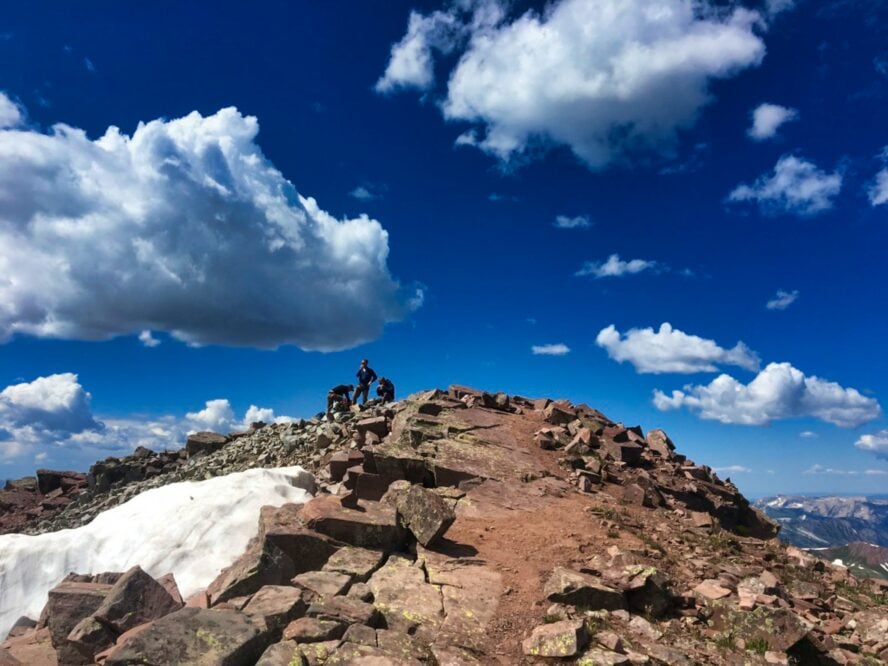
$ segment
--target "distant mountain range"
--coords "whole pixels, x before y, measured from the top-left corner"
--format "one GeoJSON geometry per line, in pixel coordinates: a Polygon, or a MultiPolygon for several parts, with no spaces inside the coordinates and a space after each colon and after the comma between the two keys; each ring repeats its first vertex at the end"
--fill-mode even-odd
{"type": "Polygon", "coordinates": [[[780,539],[785,542],[806,549],[819,556],[831,560],[839,559],[859,576],[867,577],[874,576],[888,578],[888,499],[860,497],[835,497],[776,496],[764,498],[755,502],[755,506],[781,524],[780,539]]]}

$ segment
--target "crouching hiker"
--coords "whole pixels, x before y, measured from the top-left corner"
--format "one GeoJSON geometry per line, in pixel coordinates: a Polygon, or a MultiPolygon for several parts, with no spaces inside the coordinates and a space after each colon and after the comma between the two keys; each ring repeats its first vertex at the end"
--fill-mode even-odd
{"type": "Polygon", "coordinates": [[[383,377],[378,380],[377,390],[377,394],[381,399],[383,403],[392,402],[395,400],[395,389],[394,385],[390,379],[383,377]]]}
{"type": "Polygon", "coordinates": [[[326,415],[328,420],[332,419],[332,414],[334,410],[339,411],[347,411],[351,405],[351,401],[350,394],[355,386],[349,384],[347,385],[343,384],[330,389],[327,395],[326,415]]]}

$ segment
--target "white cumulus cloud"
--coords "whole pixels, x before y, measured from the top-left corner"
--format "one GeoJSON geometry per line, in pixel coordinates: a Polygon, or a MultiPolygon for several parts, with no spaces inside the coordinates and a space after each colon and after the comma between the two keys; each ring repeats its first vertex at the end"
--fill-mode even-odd
{"type": "Polygon", "coordinates": [[[126,455],[140,445],[153,450],[174,449],[183,447],[187,433],[203,430],[211,430],[224,433],[247,429],[254,421],[275,422],[290,422],[293,417],[276,415],[272,409],[250,405],[242,418],[238,419],[228,399],[207,400],[202,410],[188,413],[183,417],[164,415],[156,417],[100,418],[91,409],[91,395],[80,385],[77,374],[61,373],[38,378],[30,382],[7,386],[0,394],[0,459],[9,460],[30,453],[42,459],[55,447],[109,452],[118,455],[126,455]]]}
{"type": "MultiPolygon", "coordinates": [[[[872,206],[882,205],[888,203],[888,165],[878,172],[868,190],[868,194],[869,200],[872,206]]],[[[884,163],[888,164],[888,146],[886,146],[881,153],[881,158],[884,163]]]]}
{"type": "Polygon", "coordinates": [[[433,43],[439,52],[460,51],[460,57],[450,73],[442,110],[447,120],[472,123],[480,132],[474,145],[508,163],[538,145],[566,145],[590,169],[600,169],[638,152],[674,153],[680,131],[694,125],[703,107],[711,100],[710,83],[760,64],[766,49],[756,30],[766,22],[761,14],[741,8],[717,9],[709,3],[690,0],[561,0],[550,4],[542,14],[530,10],[518,17],[507,17],[507,2],[477,1],[452,4],[450,10],[425,16],[412,12],[405,37],[393,47],[386,73],[376,86],[381,92],[411,86],[427,91],[433,84],[433,43]],[[464,7],[476,8],[469,20],[464,7]],[[442,30],[447,38],[435,40],[442,30]]]}
{"type": "Polygon", "coordinates": [[[560,343],[555,344],[533,345],[531,349],[534,355],[540,355],[563,356],[570,353],[570,349],[566,344],[560,343]]]}
{"type": "Polygon", "coordinates": [[[620,259],[619,254],[612,254],[605,262],[594,262],[588,261],[574,274],[577,276],[591,276],[597,279],[608,277],[621,277],[625,275],[636,274],[644,271],[658,269],[658,262],[639,259],[634,259],[626,261],[620,259]]]}
{"type": "Polygon", "coordinates": [[[770,310],[784,310],[797,300],[799,294],[799,290],[788,291],[782,290],[778,290],[775,296],[766,303],[766,308],[770,310]]]}
{"type": "Polygon", "coordinates": [[[650,327],[641,329],[631,329],[622,335],[613,324],[601,330],[596,338],[596,344],[606,350],[610,358],[621,363],[628,360],[640,374],[716,372],[719,365],[733,365],[754,371],[758,370],[760,363],[759,357],[740,341],[732,349],[725,349],[714,341],[685,333],[664,322],[657,331],[650,327]]]}
{"type": "Polygon", "coordinates": [[[855,446],[860,449],[867,452],[873,453],[879,457],[888,459],[888,429],[883,429],[875,433],[862,435],[856,442],[855,446]]]}
{"type": "Polygon", "coordinates": [[[707,385],[689,385],[668,395],[658,389],[654,393],[653,404],[662,411],[684,407],[696,413],[703,419],[716,420],[726,424],[765,425],[780,419],[811,417],[843,427],[856,427],[879,417],[882,411],[878,402],[853,388],[845,388],[834,382],[806,375],[788,363],[770,363],[748,384],[743,384],[727,374],[722,374],[707,385]]]}
{"type": "Polygon", "coordinates": [[[592,224],[592,223],[588,215],[568,216],[562,215],[558,215],[554,224],[555,227],[561,229],[568,229],[589,228],[592,224]]]}
{"type": "Polygon", "coordinates": [[[141,123],[130,137],[113,126],[93,141],[80,129],[56,124],[48,134],[27,130],[0,130],[0,329],[0,341],[17,334],[59,338],[100,339],[147,330],[165,331],[190,344],[230,344],[271,348],[287,343],[311,350],[337,350],[378,337],[385,323],[404,317],[411,305],[387,270],[388,234],[379,223],[365,215],[340,221],[321,209],[314,199],[301,195],[263,155],[255,140],[259,128],[257,120],[228,107],[206,117],[194,112],[182,118],[141,123]]]}
{"type": "Polygon", "coordinates": [[[752,125],[747,132],[748,136],[756,141],[761,141],[775,137],[779,129],[784,124],[798,119],[799,115],[797,110],[769,103],[762,103],[752,113],[752,125]]]}
{"type": "Polygon", "coordinates": [[[23,120],[23,114],[19,105],[14,102],[4,93],[0,91],[0,129],[13,128],[21,124],[23,120]]]}
{"type": "Polygon", "coordinates": [[[813,163],[791,155],[783,155],[776,164],[773,173],[761,176],[752,185],[742,184],[733,190],[728,197],[728,201],[734,203],[747,202],[757,204],[762,212],[768,214],[794,214],[806,216],[815,214],[832,208],[834,199],[840,192],[843,178],[840,172],[828,173],[816,167],[813,163]]]}

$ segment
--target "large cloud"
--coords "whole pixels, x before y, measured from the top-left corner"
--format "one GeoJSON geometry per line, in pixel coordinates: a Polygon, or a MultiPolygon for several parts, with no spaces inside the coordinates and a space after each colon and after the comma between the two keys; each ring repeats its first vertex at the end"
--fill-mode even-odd
{"type": "MultiPolygon", "coordinates": [[[[688,0],[559,0],[540,14],[530,11],[513,20],[506,20],[505,2],[461,2],[448,12],[449,26],[462,20],[463,32],[451,30],[445,51],[463,48],[461,57],[450,74],[443,114],[449,120],[473,123],[483,128],[484,135],[469,143],[507,162],[536,145],[567,145],[586,166],[597,170],[639,151],[672,152],[679,130],[693,126],[702,108],[710,101],[709,84],[714,79],[729,77],[761,62],[766,48],[754,30],[765,23],[761,14],[743,9],[719,9],[707,3],[688,0]],[[468,20],[458,7],[481,7],[468,20]]],[[[441,11],[425,17],[412,13],[406,37],[393,47],[390,63],[377,88],[385,93],[397,87],[429,88],[432,84],[432,50],[426,46],[430,36],[440,35],[441,11]]]]}
{"type": "Polygon", "coordinates": [[[7,386],[0,394],[0,460],[7,460],[31,453],[40,461],[56,448],[104,451],[125,455],[140,445],[156,450],[180,448],[188,433],[203,430],[226,432],[245,429],[254,421],[285,422],[293,419],[287,416],[276,416],[272,409],[250,405],[242,418],[238,418],[227,399],[207,400],[203,409],[183,416],[165,415],[157,417],[101,418],[94,415],[91,408],[91,395],[80,385],[77,374],[61,373],[38,378],[30,382],[7,386]]]}
{"type": "Polygon", "coordinates": [[[402,317],[411,305],[387,270],[388,234],[378,222],[365,216],[339,221],[321,209],[313,198],[302,196],[264,156],[255,141],[259,122],[229,107],[205,118],[196,112],[172,121],[156,120],[139,125],[131,137],[111,126],[98,140],[90,140],[82,130],[58,124],[47,134],[29,130],[0,130],[0,341],[18,333],[47,337],[99,339],[160,329],[194,345],[212,343],[269,347],[291,343],[310,350],[336,350],[377,337],[385,323],[402,317]]]}
{"type": "Polygon", "coordinates": [[[664,322],[656,332],[653,328],[633,329],[622,335],[613,324],[601,330],[596,339],[596,344],[606,350],[609,357],[621,363],[628,360],[639,373],[682,373],[715,372],[719,365],[734,365],[753,371],[758,370],[760,361],[757,355],[740,341],[731,349],[724,349],[714,341],[685,333],[664,322]]]}
{"type": "Polygon", "coordinates": [[[0,129],[5,128],[17,127],[23,120],[23,115],[20,106],[14,102],[4,93],[0,92],[0,129]]]}
{"type": "Polygon", "coordinates": [[[809,161],[790,155],[783,155],[776,164],[773,173],[760,176],[752,185],[742,184],[735,188],[728,197],[730,203],[755,203],[764,214],[793,214],[807,216],[822,212],[832,208],[834,199],[840,192],[843,178],[840,172],[827,173],[809,161]]]}
{"type": "Polygon", "coordinates": [[[658,390],[654,394],[653,404],[662,411],[684,407],[698,413],[701,418],[715,420],[725,423],[749,425],[765,425],[775,420],[791,418],[811,417],[843,427],[855,427],[881,416],[881,409],[877,400],[865,396],[855,389],[843,387],[836,383],[813,376],[807,376],[788,363],[771,363],[748,384],[743,384],[727,374],[722,374],[707,385],[686,386],[683,390],[674,390],[670,396],[658,390]]]}

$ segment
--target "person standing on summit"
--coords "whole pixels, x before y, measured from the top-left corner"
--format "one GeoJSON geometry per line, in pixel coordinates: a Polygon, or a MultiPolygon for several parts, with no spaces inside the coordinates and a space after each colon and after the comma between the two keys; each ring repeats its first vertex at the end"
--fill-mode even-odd
{"type": "Polygon", "coordinates": [[[368,359],[363,359],[356,374],[358,384],[355,389],[353,401],[356,405],[359,396],[363,396],[362,400],[362,404],[366,403],[370,386],[373,382],[377,380],[377,375],[373,369],[368,366],[368,359]]]}

